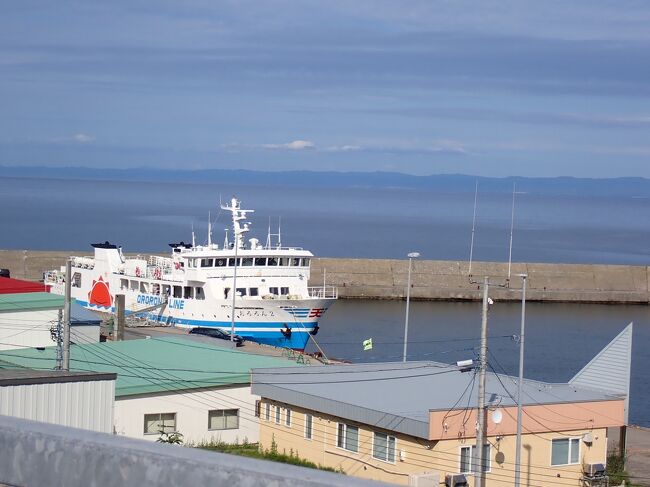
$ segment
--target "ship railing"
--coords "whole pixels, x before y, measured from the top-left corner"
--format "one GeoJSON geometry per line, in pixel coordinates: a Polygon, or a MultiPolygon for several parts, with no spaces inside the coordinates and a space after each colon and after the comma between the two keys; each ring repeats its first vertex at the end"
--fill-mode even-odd
{"type": "Polygon", "coordinates": [[[71,266],[88,269],[93,269],[95,263],[94,258],[90,257],[71,257],[71,266]]]}
{"type": "Polygon", "coordinates": [[[338,288],[335,286],[322,286],[318,287],[308,287],[308,294],[310,298],[334,299],[338,299],[338,288]]]}

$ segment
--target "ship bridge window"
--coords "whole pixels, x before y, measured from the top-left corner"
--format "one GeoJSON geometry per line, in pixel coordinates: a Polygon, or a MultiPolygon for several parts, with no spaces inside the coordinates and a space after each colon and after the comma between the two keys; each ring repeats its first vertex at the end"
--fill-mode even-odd
{"type": "Polygon", "coordinates": [[[297,267],[300,266],[300,258],[294,257],[295,258],[291,258],[291,266],[297,267]]]}
{"type": "Polygon", "coordinates": [[[249,295],[252,296],[257,296],[259,295],[258,288],[250,288],[249,291],[249,295]]]}
{"type": "Polygon", "coordinates": [[[245,296],[247,295],[247,291],[246,288],[237,288],[236,290],[238,295],[241,296],[245,296]]]}
{"type": "Polygon", "coordinates": [[[160,293],[160,285],[158,284],[153,284],[152,287],[152,294],[157,295],[161,294],[160,293]]]}
{"type": "Polygon", "coordinates": [[[168,285],[163,285],[163,289],[162,291],[163,295],[168,296],[170,296],[171,292],[171,287],[168,285]]]}
{"type": "Polygon", "coordinates": [[[254,260],[254,265],[257,266],[266,266],[266,258],[264,257],[256,257],[254,260]]]}
{"type": "Polygon", "coordinates": [[[237,264],[235,264],[235,258],[229,258],[228,261],[228,265],[232,267],[236,266],[234,265],[240,266],[241,264],[241,258],[237,258],[237,264]]]}
{"type": "Polygon", "coordinates": [[[280,290],[280,294],[283,295],[288,295],[289,293],[289,287],[281,287],[280,290]]]}
{"type": "Polygon", "coordinates": [[[269,293],[277,296],[279,293],[278,287],[270,287],[269,289],[269,293]]]}
{"type": "Polygon", "coordinates": [[[133,291],[137,291],[139,288],[139,281],[132,280],[131,282],[130,280],[130,289],[133,291]]]}
{"type": "Polygon", "coordinates": [[[202,268],[213,267],[213,259],[209,258],[204,258],[202,259],[201,260],[201,266],[202,268]]]}
{"type": "Polygon", "coordinates": [[[180,286],[173,286],[173,297],[176,298],[182,298],[182,287],[180,286]]]}
{"type": "Polygon", "coordinates": [[[188,264],[188,267],[191,268],[195,268],[196,266],[196,260],[194,259],[189,259],[187,260],[188,264]]]}
{"type": "Polygon", "coordinates": [[[280,259],[279,258],[280,266],[289,266],[290,259],[285,257],[284,257],[280,259]]]}
{"type": "Polygon", "coordinates": [[[193,297],[193,287],[189,286],[185,286],[184,289],[184,293],[183,295],[184,299],[192,299],[193,297]]]}
{"type": "Polygon", "coordinates": [[[127,290],[128,288],[128,279],[120,279],[120,290],[127,290]]]}
{"type": "Polygon", "coordinates": [[[226,288],[224,288],[224,299],[228,299],[229,291],[230,293],[230,288],[228,287],[226,288]]]}
{"type": "Polygon", "coordinates": [[[148,293],[148,283],[142,282],[140,284],[140,292],[143,293],[148,293]]]}
{"type": "Polygon", "coordinates": [[[197,300],[204,300],[205,298],[205,297],[203,289],[204,288],[198,287],[195,290],[195,295],[197,300]]]}
{"type": "Polygon", "coordinates": [[[276,258],[269,257],[268,260],[268,266],[277,266],[278,264],[278,259],[276,258]]]}
{"type": "Polygon", "coordinates": [[[310,259],[308,258],[303,258],[302,261],[302,265],[305,267],[309,267],[310,263],[310,259]]]}
{"type": "Polygon", "coordinates": [[[253,266],[253,258],[243,258],[241,264],[243,266],[253,266]]]}
{"type": "Polygon", "coordinates": [[[219,259],[215,259],[215,266],[218,267],[225,267],[227,263],[227,259],[223,258],[217,258],[219,259]]]}
{"type": "Polygon", "coordinates": [[[71,285],[73,287],[81,288],[81,275],[79,272],[75,272],[73,275],[71,285]]]}

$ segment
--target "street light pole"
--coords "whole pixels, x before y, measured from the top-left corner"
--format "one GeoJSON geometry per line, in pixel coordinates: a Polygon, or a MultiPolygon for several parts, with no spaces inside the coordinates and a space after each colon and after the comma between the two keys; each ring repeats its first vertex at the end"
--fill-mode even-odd
{"type": "Polygon", "coordinates": [[[405,325],[404,337],[403,358],[403,362],[406,362],[407,358],[408,327],[409,319],[410,293],[411,282],[411,278],[412,260],[419,257],[421,255],[417,252],[412,252],[407,255],[409,259],[408,276],[407,283],[406,302],[405,325]]]}
{"type": "Polygon", "coordinates": [[[235,320],[236,304],[235,302],[237,290],[236,285],[237,274],[238,254],[239,235],[235,228],[234,235],[234,251],[235,249],[234,258],[233,279],[232,300],[231,323],[231,334],[230,339],[232,348],[233,347],[234,349],[236,345],[234,340],[235,332],[235,320]]]}
{"type": "Polygon", "coordinates": [[[526,298],[526,292],[527,274],[520,274],[522,281],[522,294],[521,315],[520,346],[519,369],[517,396],[517,422],[516,445],[515,472],[515,487],[520,487],[521,467],[521,445],[522,423],[522,390],[524,363],[525,312],[526,298]]]}

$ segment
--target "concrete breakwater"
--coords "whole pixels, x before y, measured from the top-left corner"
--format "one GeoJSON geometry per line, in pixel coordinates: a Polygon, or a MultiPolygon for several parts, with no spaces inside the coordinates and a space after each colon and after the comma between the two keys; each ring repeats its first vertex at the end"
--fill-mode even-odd
{"type": "MultiPolygon", "coordinates": [[[[513,263],[508,281],[508,263],[473,262],[469,276],[469,262],[451,261],[413,260],[411,275],[411,299],[420,300],[465,301],[482,299],[482,292],[479,286],[485,276],[489,276],[492,286],[489,293],[492,298],[504,301],[520,301],[521,280],[518,274],[527,274],[527,300],[543,302],[606,303],[631,304],[650,304],[650,276],[648,266],[568,264],[513,263]]],[[[327,285],[338,286],[340,298],[391,299],[401,299],[405,297],[408,275],[408,260],[316,258],[312,260],[311,285],[322,285],[324,277],[327,285]]]]}
{"type": "MultiPolygon", "coordinates": [[[[448,261],[414,260],[412,264],[411,281],[411,299],[418,300],[481,300],[481,292],[479,285],[487,274],[493,284],[490,294],[492,298],[504,301],[517,301],[521,299],[520,293],[521,281],[517,274],[528,274],[527,299],[531,301],[595,303],[650,304],[650,270],[647,266],[567,264],[513,263],[508,281],[508,263],[476,262],[472,264],[472,277],[469,276],[469,263],[462,261],[448,261]]],[[[339,297],[346,299],[401,299],[405,297],[408,274],[408,260],[371,259],[313,258],[310,285],[319,286],[324,283],[339,287],[339,297]]],[[[0,268],[9,268],[13,277],[34,280],[40,280],[44,271],[58,268],[65,263],[65,258],[70,255],[84,255],[90,252],[0,250],[0,268]]]]}

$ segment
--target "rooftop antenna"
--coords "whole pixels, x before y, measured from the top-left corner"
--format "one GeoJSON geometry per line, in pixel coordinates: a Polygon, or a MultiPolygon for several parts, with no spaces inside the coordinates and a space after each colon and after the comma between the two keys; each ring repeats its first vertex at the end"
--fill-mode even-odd
{"type": "Polygon", "coordinates": [[[516,183],[513,182],[512,202],[511,213],[511,224],[510,233],[509,250],[508,273],[508,282],[510,281],[511,275],[512,250],[513,240],[514,217],[515,207],[515,203],[516,183]]]}
{"type": "Polygon", "coordinates": [[[212,244],[212,232],[211,217],[211,213],[209,210],[208,227],[208,248],[211,248],[212,244]]]}
{"type": "Polygon", "coordinates": [[[470,254],[469,259],[469,265],[468,274],[471,278],[472,272],[473,250],[475,231],[476,216],[477,204],[478,180],[476,180],[475,185],[475,192],[473,212],[473,218],[471,236],[470,254]]]}

